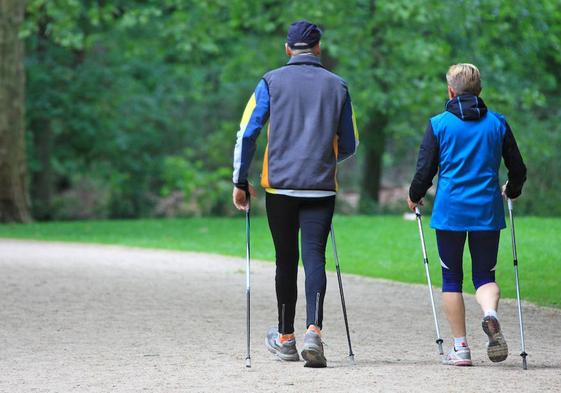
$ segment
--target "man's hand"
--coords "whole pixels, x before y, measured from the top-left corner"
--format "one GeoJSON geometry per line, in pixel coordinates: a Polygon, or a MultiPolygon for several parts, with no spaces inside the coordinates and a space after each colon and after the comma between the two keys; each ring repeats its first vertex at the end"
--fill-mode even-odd
{"type": "Polygon", "coordinates": [[[423,200],[421,199],[418,203],[412,202],[409,196],[408,196],[407,200],[408,206],[414,213],[417,206],[423,206],[423,200]]]}
{"type": "MultiPolygon", "coordinates": [[[[246,191],[240,188],[234,186],[233,193],[233,203],[235,207],[239,210],[247,211],[249,208],[249,202],[247,199],[246,191]]],[[[251,196],[255,198],[256,196],[256,192],[253,186],[249,183],[248,189],[251,196]]]]}

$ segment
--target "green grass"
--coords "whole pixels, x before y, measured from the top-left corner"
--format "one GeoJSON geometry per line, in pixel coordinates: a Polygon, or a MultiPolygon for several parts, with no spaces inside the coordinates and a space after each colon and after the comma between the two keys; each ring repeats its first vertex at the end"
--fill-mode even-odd
{"type": "MultiPolygon", "coordinates": [[[[0,237],[128,245],[132,246],[206,252],[245,257],[245,224],[242,218],[194,218],[190,219],[159,219],[37,223],[26,225],[0,225],[0,237]]],[[[343,272],[413,283],[425,283],[425,278],[416,222],[404,221],[400,216],[336,216],[334,222],[341,267],[343,272]]],[[[524,217],[517,220],[517,235],[522,295],[524,299],[542,305],[561,307],[561,254],[560,249],[561,219],[524,217]]],[[[509,231],[505,230],[502,234],[497,271],[497,280],[502,288],[503,296],[515,297],[513,268],[509,231]]],[[[257,259],[274,260],[274,250],[265,217],[254,217],[252,221],[252,256],[257,259]]],[[[435,286],[441,284],[434,232],[428,228],[428,218],[425,223],[425,232],[433,282],[435,286]]],[[[470,263],[466,262],[464,285],[466,292],[473,292],[470,276],[470,263]]],[[[333,270],[332,251],[328,246],[328,265],[333,270]]],[[[466,261],[469,259],[466,249],[466,261]]]]}

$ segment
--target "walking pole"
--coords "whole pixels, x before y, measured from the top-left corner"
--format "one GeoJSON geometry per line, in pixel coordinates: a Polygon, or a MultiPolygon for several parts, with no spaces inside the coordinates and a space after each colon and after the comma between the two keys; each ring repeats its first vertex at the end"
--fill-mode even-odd
{"type": "Polygon", "coordinates": [[[438,323],[434,299],[432,289],[432,285],[431,281],[427,255],[424,235],[423,233],[421,213],[419,208],[415,206],[415,213],[417,220],[420,238],[422,248],[425,271],[427,280],[434,321],[436,332],[437,337],[435,341],[438,347],[439,354],[444,355],[442,344],[444,343],[441,337],[439,328],[438,323]]]}
{"type": "Polygon", "coordinates": [[[337,275],[338,279],[339,290],[341,299],[343,315],[344,319],[349,350],[349,357],[351,362],[354,362],[354,354],[352,348],[350,334],[348,321],[346,308],[343,287],[338,256],[335,237],[333,224],[331,224],[331,236],[335,262],[337,275]]]}
{"type": "Polygon", "coordinates": [[[246,320],[247,344],[246,367],[251,369],[250,342],[250,332],[251,328],[250,323],[250,294],[251,290],[250,283],[250,195],[248,191],[247,196],[247,201],[248,205],[245,216],[246,228],[246,320]]]}
{"type": "Polygon", "coordinates": [[[521,305],[521,301],[519,279],[518,263],[516,246],[515,231],[513,211],[513,205],[512,201],[509,197],[507,201],[509,213],[510,221],[512,245],[512,250],[513,256],[515,277],[516,289],[519,323],[521,342],[521,351],[520,355],[522,358],[522,366],[524,370],[527,370],[527,354],[525,350],[525,344],[524,327],[522,311],[521,305]]]}

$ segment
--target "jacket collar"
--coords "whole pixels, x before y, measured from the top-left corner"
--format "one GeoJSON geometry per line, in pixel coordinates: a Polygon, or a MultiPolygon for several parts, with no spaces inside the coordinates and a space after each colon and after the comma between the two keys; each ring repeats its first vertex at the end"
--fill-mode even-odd
{"type": "Polygon", "coordinates": [[[463,94],[447,101],[445,108],[445,110],[453,114],[463,120],[478,120],[484,117],[488,111],[483,99],[477,96],[469,94],[463,94]]]}
{"type": "Polygon", "coordinates": [[[299,54],[301,55],[292,56],[288,62],[287,65],[298,65],[302,64],[307,65],[312,65],[320,67],[324,67],[323,66],[319,57],[312,54],[299,54]]]}

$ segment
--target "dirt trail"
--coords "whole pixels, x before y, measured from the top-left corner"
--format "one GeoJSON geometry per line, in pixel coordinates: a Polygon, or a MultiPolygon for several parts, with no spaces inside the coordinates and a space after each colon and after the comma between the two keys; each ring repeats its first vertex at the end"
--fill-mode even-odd
{"type": "MultiPolygon", "coordinates": [[[[510,357],[502,364],[492,364],[485,356],[484,337],[479,325],[480,313],[472,296],[467,299],[469,339],[475,368],[454,368],[440,365],[435,349],[432,320],[426,287],[344,275],[344,281],[356,361],[353,367],[346,360],[347,349],[335,275],[329,274],[326,302],[325,335],[328,369],[306,370],[301,363],[281,363],[266,351],[263,344],[265,331],[275,320],[273,264],[254,262],[252,281],[253,369],[244,368],[245,324],[244,260],[212,255],[106,246],[7,240],[0,241],[0,392],[174,392],[281,392],[288,391],[325,392],[395,391],[402,392],[507,392],[561,391],[561,311],[525,305],[530,370],[523,372],[520,367],[519,346],[515,302],[502,302],[501,319],[510,347],[510,357]]],[[[297,311],[297,337],[304,332],[303,286],[300,282],[300,298],[297,311]]],[[[441,329],[449,344],[449,333],[441,314],[441,329]]]]}

